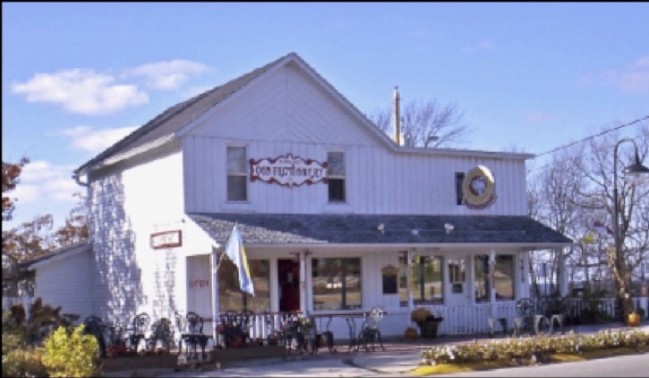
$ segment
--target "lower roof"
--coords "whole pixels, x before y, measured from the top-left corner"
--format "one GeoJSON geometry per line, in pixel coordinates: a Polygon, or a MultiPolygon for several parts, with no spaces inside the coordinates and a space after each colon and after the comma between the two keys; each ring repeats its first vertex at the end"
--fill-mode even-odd
{"type": "Polygon", "coordinates": [[[187,215],[206,231],[212,239],[221,245],[225,245],[235,224],[237,224],[245,245],[273,246],[288,245],[311,245],[380,244],[384,245],[459,244],[528,244],[540,247],[547,246],[569,245],[573,241],[562,234],[527,216],[493,216],[401,215],[315,214],[262,214],[240,213],[206,213],[187,215]],[[452,231],[446,231],[452,227],[452,231]]]}

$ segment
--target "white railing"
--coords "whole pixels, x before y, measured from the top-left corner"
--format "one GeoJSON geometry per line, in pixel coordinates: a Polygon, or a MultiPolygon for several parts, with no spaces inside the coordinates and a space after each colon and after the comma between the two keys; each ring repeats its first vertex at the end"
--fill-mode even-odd
{"type": "MultiPolygon", "coordinates": [[[[506,318],[508,329],[511,329],[514,320],[517,316],[516,305],[516,301],[504,301],[502,302],[497,302],[494,306],[495,313],[492,313],[492,307],[490,303],[483,303],[472,305],[440,305],[424,306],[430,309],[433,313],[437,313],[445,318],[439,325],[438,332],[441,335],[461,335],[483,333],[489,332],[489,318],[506,318]]],[[[616,308],[616,302],[615,298],[602,298],[597,301],[598,310],[603,312],[615,320],[616,308]]],[[[579,318],[588,307],[588,303],[581,298],[573,298],[570,317],[575,318],[579,318]]],[[[635,296],[632,300],[635,308],[645,308],[645,319],[649,313],[647,299],[635,296]]],[[[501,330],[500,325],[496,323],[495,330],[497,332],[501,330]]]]}

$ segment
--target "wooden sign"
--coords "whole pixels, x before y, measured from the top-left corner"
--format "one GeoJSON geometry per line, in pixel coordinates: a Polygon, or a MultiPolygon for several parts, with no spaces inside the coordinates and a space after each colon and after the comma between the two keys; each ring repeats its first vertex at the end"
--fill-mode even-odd
{"type": "Polygon", "coordinates": [[[266,158],[258,160],[250,159],[250,179],[252,183],[257,180],[271,184],[275,183],[284,186],[289,187],[300,186],[305,184],[310,185],[320,182],[327,183],[327,162],[322,163],[309,159],[306,160],[291,154],[286,154],[273,159],[271,158],[266,158]]]}
{"type": "Polygon", "coordinates": [[[155,249],[170,248],[178,247],[182,245],[182,234],[181,230],[173,230],[171,231],[167,231],[155,233],[151,234],[150,239],[150,244],[151,248],[155,249]]]}

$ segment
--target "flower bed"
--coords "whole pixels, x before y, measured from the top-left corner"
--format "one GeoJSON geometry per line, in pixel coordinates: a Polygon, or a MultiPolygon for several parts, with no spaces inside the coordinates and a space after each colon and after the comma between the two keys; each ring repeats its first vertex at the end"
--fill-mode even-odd
{"type": "Polygon", "coordinates": [[[526,339],[514,338],[462,344],[451,346],[438,346],[422,350],[422,366],[430,366],[447,363],[473,363],[483,361],[504,361],[511,365],[528,364],[532,365],[544,360],[548,360],[551,354],[578,354],[589,351],[611,348],[646,348],[649,344],[649,334],[638,330],[605,330],[595,334],[583,335],[572,333],[560,336],[543,336],[526,339]]]}

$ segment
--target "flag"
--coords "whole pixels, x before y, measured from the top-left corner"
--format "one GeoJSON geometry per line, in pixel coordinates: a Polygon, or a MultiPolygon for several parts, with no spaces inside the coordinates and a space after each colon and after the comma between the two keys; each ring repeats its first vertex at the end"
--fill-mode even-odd
{"type": "Polygon", "coordinates": [[[235,225],[227,242],[225,248],[225,253],[238,269],[238,274],[240,285],[240,289],[245,292],[249,293],[254,296],[254,289],[249,267],[241,235],[236,225],[235,225]]]}

